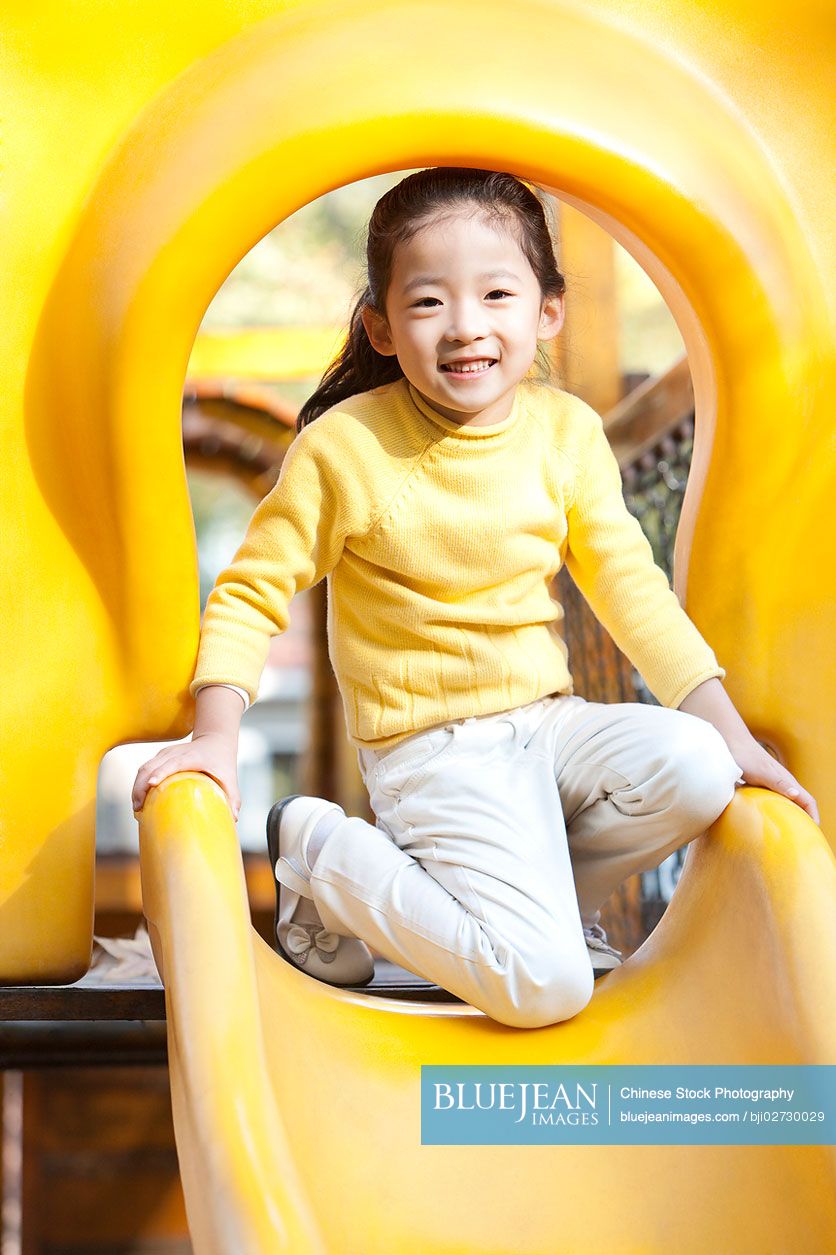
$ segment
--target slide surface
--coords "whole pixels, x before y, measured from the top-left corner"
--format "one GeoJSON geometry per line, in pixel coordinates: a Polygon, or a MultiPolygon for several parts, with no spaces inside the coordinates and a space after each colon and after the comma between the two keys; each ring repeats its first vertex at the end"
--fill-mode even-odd
{"type": "Polygon", "coordinates": [[[175,1123],[191,1233],[197,1252],[256,1255],[322,1250],[342,1255],[536,1253],[588,1250],[753,1252],[827,1249],[836,1231],[833,1148],[823,1146],[679,1145],[421,1146],[420,1066],[438,1064],[812,1064],[832,1062],[836,1032],[836,980],[832,961],[836,863],[818,828],[795,805],[763,790],[742,789],[710,833],[691,844],[671,905],[653,934],[623,966],[598,980],[591,1004],[569,1022],[534,1030],[509,1029],[466,1004],[412,1003],[338,989],[312,979],[273,952],[251,927],[237,836],[222,791],[206,777],[190,773],[172,778],[152,792],[141,817],[143,895],[155,956],[165,979],[175,1123]]]}

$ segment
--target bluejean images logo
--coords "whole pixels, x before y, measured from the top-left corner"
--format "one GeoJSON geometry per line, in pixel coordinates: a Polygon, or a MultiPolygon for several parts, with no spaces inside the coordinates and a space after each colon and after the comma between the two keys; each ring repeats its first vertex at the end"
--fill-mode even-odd
{"type": "Polygon", "coordinates": [[[626,1065],[450,1066],[428,1065],[421,1068],[421,1142],[426,1145],[507,1144],[622,1144],[831,1145],[836,1139],[836,1067],[805,1065],[626,1065]]]}
{"type": "Polygon", "coordinates": [[[561,1082],[535,1081],[436,1081],[432,1083],[435,1094],[433,1106],[434,1111],[477,1111],[494,1110],[510,1112],[514,1124],[530,1119],[533,1124],[562,1125],[597,1124],[599,1117],[597,1109],[599,1084],[595,1081],[586,1086],[576,1081],[568,1086],[561,1082]]]}

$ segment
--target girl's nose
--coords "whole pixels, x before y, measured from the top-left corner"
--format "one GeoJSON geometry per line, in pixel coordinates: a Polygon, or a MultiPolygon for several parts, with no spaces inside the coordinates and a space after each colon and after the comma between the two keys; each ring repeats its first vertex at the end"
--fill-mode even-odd
{"type": "Polygon", "coordinates": [[[483,338],[490,332],[487,323],[487,312],[480,305],[469,302],[460,302],[451,306],[446,338],[451,341],[466,343],[483,338]]]}

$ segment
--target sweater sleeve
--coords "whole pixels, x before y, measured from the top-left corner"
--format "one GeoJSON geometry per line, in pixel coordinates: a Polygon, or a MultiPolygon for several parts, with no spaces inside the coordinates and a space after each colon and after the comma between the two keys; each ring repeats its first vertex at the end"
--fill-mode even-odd
{"type": "Polygon", "coordinates": [[[329,451],[322,432],[315,430],[321,419],[298,434],[285,455],[277,483],[255,510],[244,540],[229,566],[221,572],[206,603],[195,672],[189,691],[194,696],[201,686],[219,682],[243,689],[254,702],[272,637],[286,630],[289,623],[289,604],[295,594],[316,584],[333,570],[341,556],[346,536],[366,526],[370,505],[350,478],[350,461],[329,451]]]}
{"type": "Polygon", "coordinates": [[[581,402],[590,429],[582,447],[573,503],[568,513],[568,545],[565,564],[594,613],[639,672],[662,705],[675,708],[704,680],[725,675],[713,652],[681,606],[663,571],[655,564],[651,548],[637,519],[629,512],[623,497],[619,467],[605,434],[600,416],[590,407],[581,402]]]}

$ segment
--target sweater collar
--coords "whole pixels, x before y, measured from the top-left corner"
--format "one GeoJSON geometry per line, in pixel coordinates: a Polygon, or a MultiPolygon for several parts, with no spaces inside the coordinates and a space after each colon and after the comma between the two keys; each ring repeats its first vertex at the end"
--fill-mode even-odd
{"type": "Polygon", "coordinates": [[[490,425],[460,425],[448,419],[433,408],[414,387],[409,381],[405,380],[408,393],[414,405],[427,419],[450,435],[467,440],[489,439],[506,431],[514,425],[521,411],[521,385],[517,387],[511,410],[504,420],[490,425]]]}

